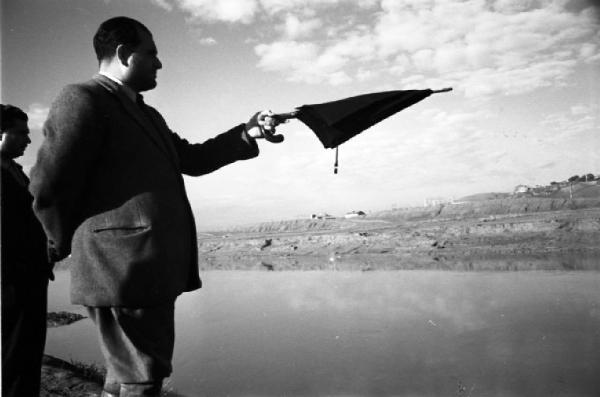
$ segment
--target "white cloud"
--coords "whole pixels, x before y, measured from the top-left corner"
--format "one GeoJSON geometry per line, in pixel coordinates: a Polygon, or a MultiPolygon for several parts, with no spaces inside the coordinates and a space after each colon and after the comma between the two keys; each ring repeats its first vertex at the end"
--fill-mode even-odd
{"type": "Polygon", "coordinates": [[[600,125],[600,120],[598,116],[600,109],[598,105],[584,104],[575,104],[570,107],[569,111],[552,113],[545,116],[541,123],[547,130],[552,131],[551,140],[556,141],[564,139],[568,139],[577,141],[577,136],[584,134],[595,134],[600,125]]]}
{"type": "Polygon", "coordinates": [[[217,40],[212,37],[207,37],[199,39],[199,43],[202,45],[208,46],[212,46],[217,44],[217,40]]]}
{"type": "MultiPolygon", "coordinates": [[[[272,15],[278,13],[301,9],[307,7],[309,5],[307,0],[260,0],[263,8],[265,12],[272,15]]],[[[315,1],[315,5],[318,5],[319,1],[315,1]]]]}
{"type": "Polygon", "coordinates": [[[42,104],[37,103],[33,103],[27,108],[26,112],[28,116],[28,125],[30,129],[35,130],[41,129],[48,115],[49,107],[42,104]]]}
{"type": "MultiPolygon", "coordinates": [[[[592,63],[600,61],[600,50],[597,43],[584,43],[581,47],[579,53],[580,57],[587,63],[592,63]]],[[[597,41],[600,42],[600,35],[597,41]]]]}
{"type": "Polygon", "coordinates": [[[178,7],[187,12],[195,19],[209,21],[219,21],[233,23],[249,23],[253,21],[258,9],[258,4],[257,0],[174,0],[178,7]]]}
{"type": "Polygon", "coordinates": [[[271,15],[273,15],[284,12],[295,11],[303,12],[309,14],[314,14],[312,10],[319,9],[335,8],[353,6],[357,6],[363,9],[371,8],[377,5],[378,0],[297,0],[260,0],[262,6],[265,12],[271,15]]]}
{"type": "Polygon", "coordinates": [[[412,55],[412,63],[417,69],[425,71],[429,70],[433,67],[433,63],[434,51],[428,48],[419,50],[412,55]]]}
{"type": "MultiPolygon", "coordinates": [[[[319,43],[319,51],[306,67],[319,69],[324,75],[319,78],[317,72],[309,73],[289,60],[287,67],[281,66],[278,70],[292,80],[313,83],[334,82],[327,77],[335,74],[364,79],[365,74],[352,72],[354,70],[384,69],[389,74],[422,81],[452,81],[465,88],[469,97],[484,96],[501,93],[507,95],[524,93],[542,87],[564,84],[580,62],[595,62],[600,60],[597,42],[600,35],[600,30],[591,11],[571,12],[566,9],[566,2],[557,0],[552,2],[505,0],[487,2],[479,0],[453,1],[415,1],[381,0],[381,11],[374,19],[361,22],[362,29],[348,30],[343,22],[347,17],[342,9],[337,17],[331,16],[322,24],[335,33],[310,42],[319,43]],[[423,74],[422,78],[410,77],[423,74]]],[[[279,0],[262,0],[263,5],[267,3],[281,9],[298,8],[309,5],[306,1],[294,0],[287,7],[279,0]]],[[[340,0],[314,2],[321,7],[335,6],[338,11],[343,7],[340,0]]]]}
{"type": "Polygon", "coordinates": [[[376,75],[373,71],[369,70],[367,70],[359,69],[356,74],[356,79],[361,82],[368,81],[373,79],[377,76],[376,75]]]}
{"type": "Polygon", "coordinates": [[[466,126],[474,122],[478,122],[492,118],[497,116],[487,110],[479,110],[470,112],[462,111],[463,112],[458,111],[450,113],[439,109],[430,108],[421,112],[421,116],[423,119],[432,121],[441,128],[453,127],[457,125],[462,126],[466,126]]]}
{"type": "Polygon", "coordinates": [[[168,11],[172,11],[173,7],[169,2],[168,4],[168,0],[151,0],[151,2],[160,7],[168,11]]]}
{"type": "Polygon", "coordinates": [[[344,53],[331,48],[324,52],[320,52],[319,46],[308,42],[283,41],[270,44],[260,44],[255,47],[255,52],[261,59],[258,66],[266,70],[271,71],[282,72],[287,75],[290,81],[297,81],[313,83],[327,82],[332,85],[337,85],[346,83],[352,81],[347,73],[342,70],[349,59],[342,54],[344,53]]]}
{"type": "Polygon", "coordinates": [[[466,64],[467,60],[466,52],[464,46],[461,46],[454,44],[442,47],[435,51],[433,58],[433,66],[441,75],[452,71],[458,70],[466,64]]]}
{"type": "Polygon", "coordinates": [[[271,16],[293,12],[307,17],[316,15],[315,9],[324,9],[341,6],[355,6],[365,9],[373,8],[377,4],[377,0],[262,0],[150,0],[156,5],[169,11],[175,6],[190,14],[193,19],[204,21],[218,21],[232,23],[250,23],[255,21],[263,14],[271,16]]]}
{"type": "Polygon", "coordinates": [[[311,60],[317,57],[318,52],[318,48],[315,44],[306,42],[286,41],[280,41],[269,44],[260,44],[255,47],[255,52],[260,58],[259,66],[269,71],[279,71],[292,73],[297,69],[304,69],[308,67],[311,60]]]}
{"type": "Polygon", "coordinates": [[[512,14],[524,11],[528,9],[532,6],[533,0],[497,0],[493,5],[494,10],[504,14],[512,14]]]}
{"type": "Polygon", "coordinates": [[[405,75],[411,64],[410,65],[410,60],[408,58],[405,54],[401,54],[396,57],[396,58],[391,64],[389,69],[390,73],[398,75],[405,75]]]}
{"type": "Polygon", "coordinates": [[[593,7],[573,10],[565,0],[319,0],[152,0],[165,9],[177,7],[191,15],[192,20],[247,24],[255,23],[255,39],[263,42],[255,47],[259,68],[280,73],[286,80],[316,84],[327,83],[335,85],[355,81],[374,81],[373,74],[365,71],[376,70],[379,79],[400,78],[406,82],[452,82],[465,89],[469,98],[499,94],[511,95],[529,92],[538,88],[564,84],[580,64],[600,62],[600,25],[593,7]],[[271,37],[270,41],[264,41],[264,37],[271,37]]]}
{"type": "Polygon", "coordinates": [[[281,29],[284,33],[287,38],[293,40],[306,37],[322,26],[322,22],[317,18],[313,18],[302,20],[300,20],[297,16],[292,14],[288,14],[285,19],[282,25],[281,29]]]}
{"type": "Polygon", "coordinates": [[[591,107],[590,105],[586,105],[578,104],[579,105],[575,105],[571,106],[570,110],[572,115],[586,115],[591,114],[591,107]]]}

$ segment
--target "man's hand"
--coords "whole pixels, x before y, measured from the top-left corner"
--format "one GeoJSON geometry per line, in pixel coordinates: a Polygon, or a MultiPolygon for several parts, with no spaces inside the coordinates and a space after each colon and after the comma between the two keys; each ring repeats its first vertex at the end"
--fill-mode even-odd
{"type": "Polygon", "coordinates": [[[273,117],[272,118],[273,112],[269,110],[258,112],[245,124],[245,129],[248,135],[253,138],[263,138],[272,143],[281,143],[285,138],[279,134],[275,135],[276,126],[281,123],[273,117]]]}

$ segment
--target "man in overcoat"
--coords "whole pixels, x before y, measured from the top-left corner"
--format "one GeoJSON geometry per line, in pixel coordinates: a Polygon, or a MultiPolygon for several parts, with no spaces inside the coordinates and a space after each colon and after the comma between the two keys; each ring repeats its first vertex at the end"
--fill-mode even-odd
{"type": "Polygon", "coordinates": [[[41,366],[46,334],[47,296],[48,280],[51,275],[51,265],[47,262],[46,247],[46,237],[40,223],[33,213],[32,206],[33,198],[28,190],[29,179],[15,159],[22,156],[30,141],[27,114],[17,107],[9,105],[0,105],[1,112],[0,116],[1,202],[1,252],[2,324],[1,328],[2,344],[2,397],[39,397],[41,366]]]}
{"type": "Polygon", "coordinates": [[[265,128],[273,130],[276,124],[265,112],[255,114],[248,123],[243,123],[201,144],[192,144],[171,131],[158,111],[144,103],[139,93],[155,88],[157,71],[162,67],[151,32],[141,22],[125,17],[116,17],[103,22],[94,36],[94,47],[100,66],[98,75],[88,82],[66,86],[55,100],[44,127],[45,138],[32,171],[31,191],[35,199],[34,209],[48,235],[50,259],[56,261],[71,255],[71,299],[73,303],[85,305],[99,332],[100,345],[106,361],[107,371],[103,396],[158,396],[164,379],[170,374],[174,340],[174,302],[181,293],[200,288],[195,223],[185,190],[182,174],[197,176],[209,173],[235,161],[256,157],[259,151],[254,138],[264,137],[265,128]]]}

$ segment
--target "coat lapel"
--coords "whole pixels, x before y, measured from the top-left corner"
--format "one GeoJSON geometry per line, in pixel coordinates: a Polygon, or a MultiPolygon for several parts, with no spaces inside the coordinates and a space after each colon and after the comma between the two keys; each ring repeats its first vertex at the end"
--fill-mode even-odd
{"type": "MultiPolygon", "coordinates": [[[[156,132],[164,143],[171,156],[178,162],[179,158],[177,152],[173,143],[170,137],[171,132],[167,130],[167,131],[161,128],[162,121],[157,119],[155,115],[152,112],[148,111],[146,112],[142,112],[146,117],[148,119],[151,121],[151,125],[154,127],[156,132]]],[[[137,106],[133,106],[137,109],[140,108],[137,106]]]]}
{"type": "Polygon", "coordinates": [[[160,131],[156,121],[151,119],[149,112],[145,112],[136,104],[127,97],[119,88],[118,84],[111,80],[101,75],[95,75],[94,80],[111,93],[116,96],[127,112],[142,128],[145,134],[165,155],[179,171],[178,156],[175,150],[174,146],[166,132],[160,131]]]}

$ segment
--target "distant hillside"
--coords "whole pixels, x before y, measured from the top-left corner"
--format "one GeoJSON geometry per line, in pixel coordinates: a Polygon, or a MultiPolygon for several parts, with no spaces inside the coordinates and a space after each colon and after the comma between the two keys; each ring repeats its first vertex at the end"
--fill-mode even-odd
{"type": "Polygon", "coordinates": [[[581,198],[570,200],[566,198],[511,197],[494,199],[466,201],[454,204],[445,204],[427,207],[417,207],[378,211],[371,213],[364,219],[347,219],[341,218],[321,220],[315,219],[306,219],[286,220],[261,223],[254,225],[232,228],[222,232],[207,233],[207,237],[212,237],[247,234],[314,233],[333,231],[350,230],[357,227],[364,229],[381,226],[381,222],[396,222],[451,219],[455,220],[486,217],[500,215],[516,215],[552,211],[573,210],[589,208],[600,208],[600,195],[589,198],[581,198]]]}
{"type": "Polygon", "coordinates": [[[575,199],[580,199],[600,198],[600,185],[595,182],[576,182],[571,185],[566,184],[553,186],[552,185],[530,188],[529,191],[521,193],[500,193],[496,192],[475,194],[460,198],[454,201],[458,203],[482,201],[511,198],[538,198],[575,199]]]}
{"type": "Polygon", "coordinates": [[[500,199],[507,198],[511,196],[511,193],[499,193],[495,192],[497,193],[481,193],[467,196],[454,200],[457,202],[461,202],[480,201],[485,200],[500,199]]]}
{"type": "Polygon", "coordinates": [[[265,222],[254,225],[237,227],[232,228],[227,231],[229,233],[251,233],[264,234],[292,232],[315,232],[327,230],[337,230],[345,228],[352,224],[352,222],[348,222],[344,218],[339,219],[300,219],[265,222]]]}
{"type": "MultiPolygon", "coordinates": [[[[572,195],[574,199],[579,198],[600,198],[600,185],[593,183],[587,183],[579,183],[573,184],[572,189],[572,195]]],[[[550,194],[548,197],[555,198],[569,198],[571,193],[569,187],[564,187],[559,190],[550,194]]]]}
{"type": "Polygon", "coordinates": [[[363,219],[348,220],[343,218],[327,219],[299,219],[268,222],[231,228],[226,231],[207,233],[208,237],[224,236],[240,234],[314,233],[319,233],[336,230],[351,229],[355,227],[369,228],[373,222],[394,222],[415,221],[439,219],[463,219],[503,215],[513,215],[552,211],[571,210],[600,207],[600,184],[580,182],[572,185],[572,193],[570,187],[548,187],[538,188],[531,192],[514,194],[496,192],[475,194],[458,199],[452,204],[442,204],[425,207],[416,207],[377,211],[369,214],[363,219]]]}
{"type": "Polygon", "coordinates": [[[494,215],[514,215],[539,212],[582,209],[600,207],[600,195],[587,198],[575,198],[571,200],[567,198],[527,197],[519,197],[511,196],[507,198],[460,202],[455,204],[440,205],[429,207],[389,210],[376,212],[369,215],[370,219],[405,221],[433,219],[463,219],[489,216],[494,215]]]}

